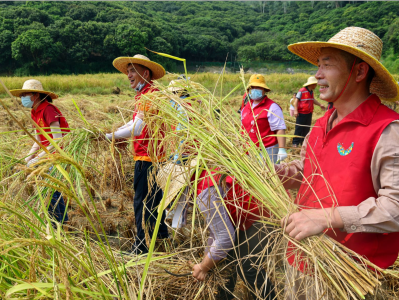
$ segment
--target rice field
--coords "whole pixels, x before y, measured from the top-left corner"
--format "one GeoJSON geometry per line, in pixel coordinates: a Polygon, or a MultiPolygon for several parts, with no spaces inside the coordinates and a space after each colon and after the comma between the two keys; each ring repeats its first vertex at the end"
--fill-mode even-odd
{"type": "MultiPolygon", "coordinates": [[[[124,74],[89,75],[36,77],[45,88],[62,96],[54,102],[67,119],[72,130],[62,141],[63,148],[39,162],[36,167],[27,168],[23,161],[33,142],[27,134],[33,132],[29,109],[24,108],[1,89],[0,162],[0,298],[6,299],[217,299],[218,286],[224,285],[230,266],[220,263],[204,283],[195,282],[192,277],[172,277],[164,269],[177,273],[191,272],[192,265],[201,261],[207,241],[208,232],[201,215],[196,207],[194,187],[190,203],[192,207],[186,227],[177,232],[170,229],[171,240],[164,241],[152,239],[148,256],[133,256],[126,253],[131,247],[135,235],[133,205],[133,161],[129,142],[113,143],[105,142],[103,135],[129,121],[134,107],[133,94],[124,74]],[[61,191],[68,202],[69,224],[53,228],[47,212],[49,193],[53,188],[61,191]]],[[[233,174],[251,195],[261,200],[262,205],[274,214],[263,222],[275,227],[271,239],[275,251],[265,254],[265,263],[256,267],[266,269],[276,286],[279,299],[284,299],[284,253],[288,238],[283,235],[277,220],[286,213],[295,210],[290,197],[282,187],[277,177],[270,170],[270,162],[257,159],[259,152],[252,146],[245,157],[242,145],[248,142],[239,133],[239,110],[245,89],[243,81],[247,82],[251,75],[198,73],[187,75],[198,84],[190,86],[192,98],[201,99],[201,105],[188,111],[189,118],[180,118],[168,104],[173,95],[167,93],[166,85],[178,75],[170,74],[158,82],[161,93],[144,99],[158,108],[161,113],[155,115],[148,113],[146,120],[153,135],[159,137],[159,121],[167,124],[169,129],[183,123],[187,130],[178,134],[171,130],[162,132],[161,145],[172,145],[183,136],[190,156],[201,161],[201,168],[219,169],[220,174],[233,174]],[[221,109],[220,117],[214,115],[214,108],[221,109]]],[[[392,269],[379,276],[363,267],[353,268],[356,263],[345,255],[345,249],[326,239],[309,239],[300,245],[309,251],[309,263],[316,271],[313,284],[317,284],[321,293],[331,294],[331,299],[363,299],[367,291],[376,294],[378,299],[396,299],[399,294],[399,261],[392,269]],[[337,247],[339,255],[332,260],[327,253],[337,247]],[[350,267],[351,273],[344,277],[340,270],[350,267]]],[[[295,119],[288,112],[290,98],[306,81],[308,74],[272,74],[264,76],[272,92],[268,95],[282,107],[288,128],[287,135],[293,135],[295,119]]],[[[1,78],[8,89],[20,88],[27,78],[1,78]]],[[[240,281],[234,292],[238,299],[250,299],[246,284],[240,281]]],[[[297,149],[288,149],[290,160],[295,159],[299,153],[297,149]]],[[[316,106],[313,120],[322,115],[322,111],[316,106]]],[[[169,154],[176,150],[166,147],[169,154]]],[[[292,141],[288,138],[288,148],[292,141]]]]}

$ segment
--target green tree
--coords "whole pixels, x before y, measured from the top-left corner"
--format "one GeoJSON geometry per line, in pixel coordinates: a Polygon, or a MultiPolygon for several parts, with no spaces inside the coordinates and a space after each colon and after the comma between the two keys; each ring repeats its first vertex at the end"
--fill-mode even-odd
{"type": "Polygon", "coordinates": [[[54,42],[50,35],[48,31],[44,30],[39,30],[33,29],[25,32],[19,35],[16,40],[12,44],[12,56],[16,61],[26,65],[30,67],[37,67],[42,71],[44,66],[49,65],[52,61],[57,59],[57,50],[54,46],[54,42]]]}

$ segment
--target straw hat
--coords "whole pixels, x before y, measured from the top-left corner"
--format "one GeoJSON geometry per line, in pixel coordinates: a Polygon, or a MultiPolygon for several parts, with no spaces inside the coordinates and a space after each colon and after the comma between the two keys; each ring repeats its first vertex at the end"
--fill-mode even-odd
{"type": "Polygon", "coordinates": [[[321,48],[328,47],[337,48],[352,54],[369,64],[375,71],[375,76],[374,76],[370,86],[370,92],[375,94],[381,98],[381,100],[392,101],[399,100],[399,87],[395,80],[386,68],[379,62],[382,51],[383,43],[379,37],[372,32],[366,29],[357,27],[347,27],[335,35],[326,42],[303,42],[289,45],[288,48],[290,51],[316,66],[318,65],[317,60],[320,54],[321,48]]]}
{"type": "Polygon", "coordinates": [[[304,87],[315,84],[317,84],[317,80],[314,76],[310,76],[312,77],[309,77],[307,81],[303,86],[304,87]]]}
{"type": "Polygon", "coordinates": [[[166,73],[164,68],[159,64],[150,60],[149,58],[143,55],[137,54],[132,57],[120,57],[116,58],[113,62],[113,66],[121,72],[127,75],[127,68],[128,64],[138,64],[146,67],[151,70],[152,74],[152,80],[154,80],[162,78],[165,74],[166,73]]]}
{"type": "Polygon", "coordinates": [[[59,98],[57,97],[59,96],[54,93],[46,91],[44,91],[42,84],[39,80],[31,79],[24,82],[22,89],[9,90],[11,94],[19,98],[21,94],[26,93],[32,92],[33,93],[40,93],[45,94],[50,96],[53,100],[59,98]]]}
{"type": "Polygon", "coordinates": [[[164,192],[170,173],[172,173],[168,191],[167,190],[167,195],[164,195],[165,199],[164,207],[170,204],[180,192],[184,188],[187,186],[190,180],[196,169],[197,162],[196,159],[192,159],[189,164],[184,164],[178,165],[172,162],[165,164],[158,172],[156,177],[156,181],[159,186],[164,192]]]}
{"type": "Polygon", "coordinates": [[[172,80],[169,84],[167,89],[171,92],[175,92],[182,91],[186,89],[185,83],[187,83],[187,81],[183,80],[172,80]]]}
{"type": "Polygon", "coordinates": [[[264,76],[260,74],[255,74],[250,77],[250,79],[247,88],[248,89],[251,87],[261,87],[267,90],[265,91],[267,92],[271,91],[269,87],[266,84],[264,76]]]}

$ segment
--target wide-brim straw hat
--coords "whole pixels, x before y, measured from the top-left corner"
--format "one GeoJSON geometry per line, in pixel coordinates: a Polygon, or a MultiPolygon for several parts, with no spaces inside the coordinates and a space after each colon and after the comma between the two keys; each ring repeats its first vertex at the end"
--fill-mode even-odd
{"type": "Polygon", "coordinates": [[[267,93],[271,91],[269,87],[266,84],[264,76],[260,74],[255,74],[251,76],[249,82],[247,86],[247,90],[251,87],[261,87],[265,89],[267,93]]]}
{"type": "Polygon", "coordinates": [[[307,81],[303,86],[304,87],[311,85],[316,84],[318,83],[316,78],[314,76],[310,76],[312,77],[309,77],[307,81]]]}
{"type": "Polygon", "coordinates": [[[41,82],[37,80],[33,79],[31,79],[24,82],[22,89],[18,89],[10,90],[11,94],[19,98],[21,94],[26,93],[31,93],[29,92],[35,93],[39,93],[49,95],[52,100],[53,98],[53,100],[58,98],[58,95],[54,93],[47,91],[44,90],[41,82]]]}
{"type": "Polygon", "coordinates": [[[127,75],[128,75],[127,68],[129,64],[138,64],[146,67],[151,70],[152,74],[152,80],[156,80],[162,78],[166,73],[164,68],[159,64],[153,61],[152,61],[147,57],[143,55],[137,54],[132,57],[120,57],[116,58],[113,62],[113,66],[121,72],[127,75]]]}
{"type": "Polygon", "coordinates": [[[170,174],[171,178],[168,190],[166,195],[164,195],[165,199],[164,207],[168,206],[182,190],[184,188],[188,185],[191,178],[195,171],[197,162],[196,159],[192,159],[189,164],[180,164],[178,165],[172,162],[165,164],[158,172],[156,177],[156,181],[159,187],[165,192],[167,181],[170,174]]]}
{"type": "Polygon", "coordinates": [[[311,42],[304,42],[292,44],[288,46],[289,50],[317,67],[319,58],[322,48],[329,47],[336,48],[352,54],[366,62],[375,72],[370,87],[370,92],[379,96],[381,100],[390,101],[394,101],[399,100],[399,87],[396,81],[386,68],[379,61],[382,53],[383,43],[381,39],[372,32],[366,29],[357,27],[347,27],[335,35],[326,42],[315,41],[311,42]]]}
{"type": "Polygon", "coordinates": [[[186,90],[187,86],[187,81],[185,80],[181,80],[177,79],[179,80],[172,80],[169,84],[167,89],[169,90],[167,91],[174,92],[182,91],[186,90]]]}

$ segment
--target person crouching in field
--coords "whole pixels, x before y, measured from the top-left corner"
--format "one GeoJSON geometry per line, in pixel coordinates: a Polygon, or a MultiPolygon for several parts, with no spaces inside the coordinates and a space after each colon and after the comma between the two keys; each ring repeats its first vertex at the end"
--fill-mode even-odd
{"type": "Polygon", "coordinates": [[[284,135],[286,127],[282,110],[279,105],[267,97],[266,92],[270,91],[266,84],[264,76],[260,74],[251,75],[247,88],[248,95],[250,99],[241,111],[241,120],[242,128],[246,131],[253,142],[258,146],[262,142],[272,162],[276,163],[285,159],[287,155],[285,148],[287,138],[270,136],[275,134],[284,135]]]}
{"type": "Polygon", "coordinates": [[[314,97],[314,90],[317,85],[317,79],[313,76],[311,76],[299,91],[296,95],[296,101],[293,102],[294,108],[294,115],[296,118],[295,135],[300,136],[293,138],[292,147],[296,147],[303,144],[304,137],[309,133],[312,120],[312,115],[314,108],[314,104],[318,105],[323,109],[325,109],[325,106],[320,104],[314,97]]]}
{"type": "MultiPolygon", "coordinates": [[[[138,109],[143,109],[136,106],[134,111],[132,120],[113,133],[106,134],[107,139],[112,140],[113,135],[115,139],[123,139],[133,137],[133,150],[135,163],[134,176],[134,209],[137,234],[133,248],[133,253],[140,254],[149,252],[145,240],[145,232],[143,226],[143,218],[144,200],[146,206],[144,218],[144,222],[147,226],[151,238],[158,214],[157,209],[163,196],[162,191],[159,186],[155,183],[149,186],[149,177],[152,176],[153,166],[149,152],[149,145],[152,141],[144,121],[144,112],[138,109]]],[[[161,79],[165,74],[165,70],[161,65],[150,60],[145,56],[138,54],[132,57],[118,57],[113,62],[114,67],[127,76],[131,86],[136,92],[135,100],[139,101],[143,95],[153,92],[158,90],[153,85],[152,80],[161,79]]],[[[163,213],[158,234],[160,238],[168,238],[168,234],[167,227],[165,223],[165,213],[163,213]]]]}
{"type": "MultiPolygon", "coordinates": [[[[320,90],[320,98],[325,101],[334,103],[333,108],[320,118],[307,136],[301,150],[301,160],[281,165],[275,167],[282,180],[285,188],[299,188],[296,201],[302,210],[285,217],[281,222],[286,234],[299,241],[307,237],[324,233],[384,270],[393,265],[399,255],[399,182],[396,175],[399,168],[399,114],[388,108],[380,100],[396,102],[399,98],[398,86],[394,78],[380,62],[383,44],[379,37],[367,29],[356,27],[349,27],[340,31],[327,42],[305,42],[289,45],[287,49],[318,67],[316,77],[320,90]]],[[[307,276],[302,273],[306,271],[300,260],[300,252],[294,255],[287,250],[287,294],[284,299],[333,299],[327,295],[316,295],[316,289],[306,285],[307,276]]]]}
{"type": "MultiPolygon", "coordinates": [[[[39,126],[55,141],[60,140],[68,131],[69,126],[65,118],[57,107],[51,103],[53,100],[58,98],[58,96],[52,92],[44,91],[41,82],[37,80],[31,79],[24,82],[22,89],[10,90],[11,94],[17,97],[21,97],[21,101],[23,106],[31,109],[31,117],[35,122],[39,126]]],[[[48,210],[50,217],[61,223],[68,221],[68,216],[67,214],[64,200],[60,192],[54,190],[48,210]]],[[[40,147],[35,141],[25,160],[28,167],[35,163],[47,153],[43,151],[38,154],[40,147]]],[[[54,148],[50,143],[45,136],[41,134],[39,130],[36,130],[36,139],[51,152],[54,148]]]]}
{"type": "Polygon", "coordinates": [[[229,299],[236,299],[233,294],[237,279],[237,272],[248,288],[254,299],[276,300],[276,296],[273,284],[268,278],[266,272],[262,267],[262,254],[265,258],[265,249],[271,248],[268,237],[269,231],[259,221],[261,213],[255,200],[238,185],[232,177],[227,176],[223,185],[220,181],[220,175],[210,174],[204,170],[199,177],[199,182],[197,188],[197,204],[206,221],[206,226],[210,232],[208,243],[202,262],[193,266],[193,276],[196,280],[204,281],[207,274],[219,261],[225,258],[228,265],[233,267],[225,285],[226,289],[219,288],[218,299],[224,300],[229,299]],[[213,182],[209,176],[213,176],[219,186],[214,186],[213,182]]]}

